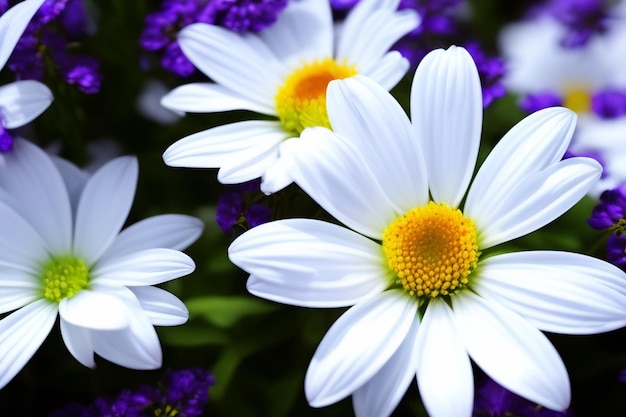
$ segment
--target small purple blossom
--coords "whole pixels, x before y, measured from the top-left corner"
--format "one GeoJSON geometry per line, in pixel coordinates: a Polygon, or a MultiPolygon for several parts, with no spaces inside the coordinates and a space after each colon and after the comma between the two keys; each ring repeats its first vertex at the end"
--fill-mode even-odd
{"type": "Polygon", "coordinates": [[[564,26],[565,30],[565,34],[561,40],[561,45],[566,48],[575,48],[584,47],[593,36],[597,34],[602,34],[607,31],[610,18],[606,3],[601,0],[552,0],[547,3],[546,8],[547,12],[564,26]]]}
{"type": "Polygon", "coordinates": [[[626,266],[626,235],[611,234],[607,240],[606,245],[607,256],[607,260],[611,263],[617,266],[622,268],[626,266]]]}
{"type": "Polygon", "coordinates": [[[476,64],[479,73],[483,95],[483,106],[488,107],[493,100],[504,96],[506,91],[502,83],[502,79],[505,74],[506,70],[503,58],[489,56],[482,50],[479,44],[475,42],[471,42],[464,46],[471,55],[476,64]]]}
{"type": "Polygon", "coordinates": [[[6,153],[8,152],[12,149],[14,141],[13,137],[9,133],[5,128],[0,125],[0,153],[6,153]]]}
{"type": "Polygon", "coordinates": [[[529,114],[542,109],[550,107],[559,106],[563,106],[563,100],[561,96],[556,93],[547,91],[547,92],[528,94],[526,95],[519,100],[518,105],[522,110],[529,114]]]}
{"type": "Polygon", "coordinates": [[[196,71],[193,65],[185,56],[179,46],[177,36],[181,29],[193,23],[200,22],[218,25],[239,33],[252,32],[257,32],[273,24],[287,4],[286,0],[163,0],[160,10],[147,15],[139,43],[144,50],[161,53],[161,64],[163,68],[181,77],[188,77],[196,71]]]}
{"type": "Polygon", "coordinates": [[[588,220],[588,223],[592,228],[600,230],[614,227],[616,225],[625,219],[626,211],[626,184],[623,184],[615,188],[604,191],[600,196],[599,202],[594,208],[591,216],[588,220]]]}
{"type": "Polygon", "coordinates": [[[624,91],[613,89],[605,89],[594,94],[591,99],[591,107],[593,112],[598,116],[605,119],[613,119],[626,115],[626,91],[624,91]]]}
{"type": "Polygon", "coordinates": [[[270,220],[272,215],[271,209],[265,205],[254,201],[253,196],[262,194],[259,188],[260,184],[260,180],[254,180],[241,184],[233,185],[231,189],[221,195],[218,200],[216,215],[216,221],[220,228],[226,233],[230,232],[237,225],[247,226],[251,228],[270,220]]]}

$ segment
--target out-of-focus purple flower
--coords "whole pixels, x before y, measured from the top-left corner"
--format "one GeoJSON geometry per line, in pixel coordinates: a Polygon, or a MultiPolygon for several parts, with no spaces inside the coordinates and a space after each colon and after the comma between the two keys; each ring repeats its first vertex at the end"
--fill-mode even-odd
{"type": "MultiPolygon", "coordinates": [[[[616,188],[604,191],[600,196],[600,200],[593,210],[591,216],[588,220],[588,223],[592,228],[600,230],[609,228],[613,228],[621,223],[626,222],[625,218],[626,212],[626,184],[622,184],[616,188]]],[[[618,234],[622,234],[623,230],[618,230],[618,234]]]]}
{"type": "Polygon", "coordinates": [[[503,59],[496,57],[488,56],[481,48],[477,42],[472,42],[465,45],[465,47],[471,55],[475,62],[480,76],[483,95],[483,106],[486,107],[490,105],[493,100],[504,96],[506,91],[502,83],[502,79],[506,70],[503,59]]]}
{"type": "Polygon", "coordinates": [[[594,113],[600,117],[606,119],[614,119],[626,115],[626,91],[611,89],[607,89],[594,93],[591,99],[591,108],[594,113]]]}
{"type": "Polygon", "coordinates": [[[164,0],[161,5],[161,9],[146,16],[142,33],[140,39],[140,46],[147,51],[156,52],[161,52],[161,65],[167,70],[182,77],[187,77],[194,73],[195,69],[191,63],[184,55],[178,44],[177,37],[179,30],[192,23],[199,22],[219,25],[239,33],[252,32],[257,32],[273,24],[287,4],[287,0],[164,0]]]}
{"type": "Polygon", "coordinates": [[[75,45],[87,32],[88,25],[87,17],[82,0],[46,0],[29,24],[8,61],[8,68],[14,72],[19,79],[32,79],[41,81],[45,78],[46,62],[52,62],[58,74],[70,84],[76,85],[78,89],[87,94],[93,94],[99,91],[102,77],[99,71],[99,63],[95,58],[72,52],[76,47],[68,48],[69,44],[75,45]]]}
{"type": "Polygon", "coordinates": [[[595,35],[605,33],[608,27],[608,23],[610,19],[610,15],[607,9],[607,2],[600,0],[551,0],[545,6],[548,12],[558,21],[563,25],[566,30],[564,35],[561,41],[561,45],[566,48],[576,48],[585,46],[590,39],[595,35]]]}
{"type": "Polygon", "coordinates": [[[542,109],[550,107],[559,106],[563,106],[563,100],[560,95],[554,92],[544,92],[542,93],[528,94],[524,96],[519,100],[518,104],[521,109],[529,114],[542,109]]]}
{"type": "Polygon", "coordinates": [[[216,214],[216,221],[220,228],[226,233],[230,232],[236,225],[246,226],[251,228],[270,220],[272,215],[271,209],[265,205],[254,201],[250,196],[257,195],[261,195],[260,188],[260,180],[254,180],[244,183],[230,186],[231,188],[220,196],[218,200],[216,214]]]}
{"type": "Polygon", "coordinates": [[[0,153],[4,153],[8,152],[12,149],[14,140],[13,139],[12,135],[0,124],[0,153]]]}
{"type": "Polygon", "coordinates": [[[626,266],[626,235],[611,234],[607,240],[606,245],[607,256],[607,260],[611,263],[617,266],[622,268],[626,266]]]}

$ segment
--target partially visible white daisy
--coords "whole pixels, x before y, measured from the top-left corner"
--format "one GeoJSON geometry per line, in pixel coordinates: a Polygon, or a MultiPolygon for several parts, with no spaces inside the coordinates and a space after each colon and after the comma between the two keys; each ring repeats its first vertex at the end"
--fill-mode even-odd
{"type": "Polygon", "coordinates": [[[328,0],[291,1],[275,23],[258,34],[239,35],[221,27],[202,23],[189,25],[179,33],[179,42],[186,57],[216,83],[192,83],[176,88],[162,99],[162,104],[171,110],[202,113],[242,109],[277,117],[279,120],[246,120],[213,128],[187,136],[170,146],[163,155],[164,162],[171,166],[219,168],[218,180],[223,183],[241,183],[262,177],[262,191],[277,192],[292,182],[280,159],[279,145],[290,138],[297,138],[304,128],[315,126],[330,127],[326,110],[326,86],[332,80],[363,73],[390,90],[404,76],[410,64],[398,51],[388,51],[396,41],[419,25],[419,18],[413,10],[396,11],[399,0],[362,0],[347,17],[338,31],[334,24],[328,0]]]}
{"type": "Polygon", "coordinates": [[[63,340],[71,354],[82,364],[89,367],[95,367],[95,354],[122,366],[134,369],[154,369],[161,366],[162,352],[154,325],[180,325],[187,320],[188,311],[177,297],[155,285],[189,274],[195,269],[194,261],[181,251],[196,240],[202,232],[203,224],[199,219],[182,215],[160,215],[143,220],[121,231],[133,201],[138,175],[138,164],[134,157],[119,157],[104,165],[91,176],[66,161],[51,158],[35,145],[22,139],[16,139],[14,152],[7,156],[0,170],[0,274],[0,313],[12,312],[0,321],[0,387],[5,386],[26,364],[48,335],[58,316],[63,340]]]}
{"type": "Polygon", "coordinates": [[[424,405],[430,416],[468,417],[472,415],[473,377],[470,359],[500,385],[517,394],[553,410],[564,410],[570,405],[570,386],[566,367],[543,331],[572,334],[604,332],[626,326],[626,275],[613,265],[585,255],[555,251],[533,251],[495,254],[489,249],[545,226],[573,206],[600,177],[601,167],[591,158],[562,159],[575,126],[575,113],[563,108],[550,108],[531,115],[512,128],[491,152],[470,184],[478,152],[482,120],[481,88],[476,67],[465,49],[453,47],[428,53],[416,71],[411,92],[411,122],[391,95],[371,80],[360,76],[329,83],[328,111],[333,131],[322,128],[305,129],[300,141],[285,144],[283,151],[291,153],[294,182],[346,227],[314,219],[288,219],[263,224],[244,233],[228,248],[231,261],[251,274],[246,286],[252,294],[282,303],[308,307],[352,306],[331,327],[315,352],[305,378],[305,393],[311,406],[324,407],[352,395],[356,416],[390,416],[415,376],[424,405]]]}
{"type": "MultiPolygon", "coordinates": [[[[34,80],[23,80],[10,83],[0,87],[0,152],[9,151],[12,145],[12,138],[6,129],[14,129],[25,125],[33,120],[48,108],[53,99],[51,91],[42,83],[34,80]]],[[[0,16],[0,71],[4,67],[26,27],[43,2],[45,0],[26,0],[17,4],[0,16]]]]}
{"type": "Polygon", "coordinates": [[[602,191],[616,186],[626,180],[626,149],[622,144],[626,138],[626,73],[623,69],[626,64],[626,50],[623,46],[626,41],[626,2],[619,2],[607,11],[611,17],[605,19],[606,28],[603,33],[592,36],[583,44],[576,47],[567,47],[562,44],[568,29],[546,11],[533,14],[530,18],[509,24],[500,31],[498,42],[508,70],[502,81],[507,91],[525,98],[530,105],[547,97],[576,112],[578,116],[578,124],[569,151],[579,155],[597,155],[606,168],[602,179],[590,190],[590,194],[597,197],[602,191]]]}

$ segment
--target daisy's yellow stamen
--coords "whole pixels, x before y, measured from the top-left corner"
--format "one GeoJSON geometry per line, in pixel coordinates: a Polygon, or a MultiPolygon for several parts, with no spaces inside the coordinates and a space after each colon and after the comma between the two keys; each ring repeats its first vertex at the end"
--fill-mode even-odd
{"type": "Polygon", "coordinates": [[[433,297],[455,294],[469,283],[469,276],[476,266],[479,255],[476,228],[472,220],[464,216],[460,210],[451,208],[444,204],[431,203],[412,209],[391,223],[384,232],[382,245],[390,268],[397,273],[399,282],[410,295],[420,297],[424,296],[433,297]]]}
{"type": "Polygon", "coordinates": [[[43,285],[43,297],[49,300],[57,303],[66,298],[71,298],[82,290],[88,287],[89,279],[89,269],[83,260],[70,255],[50,259],[43,267],[41,275],[41,281],[43,285]]]}
{"type": "Polygon", "coordinates": [[[277,114],[285,130],[298,135],[307,127],[318,126],[330,128],[326,107],[326,89],[331,80],[347,78],[357,74],[356,68],[344,62],[340,63],[331,58],[328,58],[305,64],[287,77],[285,83],[278,89],[275,99],[277,114]]]}
{"type": "Polygon", "coordinates": [[[581,88],[572,88],[567,92],[565,96],[563,105],[573,111],[579,113],[583,113],[591,111],[591,97],[589,91],[581,88]]]}

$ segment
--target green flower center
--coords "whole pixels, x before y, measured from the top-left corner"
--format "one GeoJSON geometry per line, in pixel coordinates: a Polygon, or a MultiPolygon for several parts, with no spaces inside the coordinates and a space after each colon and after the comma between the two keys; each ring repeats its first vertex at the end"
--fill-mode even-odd
{"type": "Polygon", "coordinates": [[[43,267],[41,274],[41,281],[43,288],[43,297],[53,302],[57,303],[66,298],[71,298],[82,290],[88,288],[90,278],[88,265],[82,259],[69,255],[51,258],[43,267]]]}

